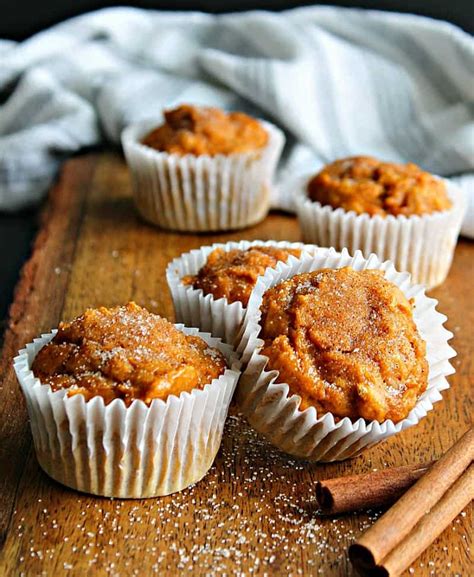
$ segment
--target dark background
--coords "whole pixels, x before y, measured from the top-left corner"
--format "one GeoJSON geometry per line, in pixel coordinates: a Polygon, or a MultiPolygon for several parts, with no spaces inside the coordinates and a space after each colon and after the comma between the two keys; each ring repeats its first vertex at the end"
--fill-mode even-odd
{"type": "Polygon", "coordinates": [[[293,7],[315,4],[330,4],[340,6],[379,9],[413,13],[450,21],[471,32],[474,30],[474,2],[470,0],[404,0],[341,1],[323,2],[305,1],[290,2],[283,0],[212,0],[190,1],[176,0],[172,1],[146,0],[118,3],[113,1],[87,0],[1,0],[0,37],[18,40],[22,39],[46,27],[72,16],[103,7],[118,5],[132,5],[137,7],[173,10],[200,10],[208,12],[226,12],[256,9],[281,10],[293,7]]]}
{"type": "MultiPolygon", "coordinates": [[[[49,26],[72,16],[103,7],[118,5],[112,1],[84,0],[0,0],[0,38],[10,39],[20,41],[49,26]]],[[[28,256],[37,227],[38,209],[33,209],[14,214],[0,214],[0,321],[5,318],[21,265],[28,256]]],[[[474,0],[413,0],[399,1],[395,0],[363,1],[356,2],[335,0],[331,2],[319,2],[319,4],[330,4],[340,6],[379,9],[419,14],[453,22],[471,34],[474,30],[474,0]]],[[[207,0],[192,2],[179,0],[164,2],[157,0],[143,0],[135,2],[124,2],[123,5],[131,5],[144,8],[184,10],[200,10],[210,12],[226,12],[256,9],[281,10],[299,6],[317,4],[317,2],[290,2],[283,0],[245,1],[225,0],[227,1],[207,0]]]]}

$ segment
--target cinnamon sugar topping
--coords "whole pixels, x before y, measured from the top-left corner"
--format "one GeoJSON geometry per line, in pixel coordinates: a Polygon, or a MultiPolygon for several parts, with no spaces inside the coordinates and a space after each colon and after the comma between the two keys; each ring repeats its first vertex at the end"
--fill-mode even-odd
{"type": "Polygon", "coordinates": [[[66,387],[69,395],[82,394],[88,399],[100,394],[107,404],[118,397],[128,405],[135,399],[140,399],[149,405],[153,399],[164,399],[173,394],[178,396],[181,392],[203,387],[225,371],[226,365],[224,358],[218,350],[209,347],[200,337],[185,335],[165,319],[153,314],[133,303],[112,308],[89,309],[83,315],[68,323],[61,323],[57,335],[38,354],[33,364],[33,371],[43,384],[49,384],[55,391],[66,387]]]}
{"type": "Polygon", "coordinates": [[[428,371],[425,342],[421,338],[413,319],[412,306],[398,287],[384,278],[382,272],[370,270],[356,271],[348,267],[338,270],[326,269],[297,275],[268,290],[264,295],[262,303],[262,338],[266,340],[262,354],[269,358],[268,369],[279,370],[278,382],[289,384],[291,393],[301,396],[300,410],[315,406],[319,415],[329,412],[338,418],[348,417],[355,420],[360,417],[381,422],[390,419],[396,422],[406,417],[427,385],[428,371]]]}

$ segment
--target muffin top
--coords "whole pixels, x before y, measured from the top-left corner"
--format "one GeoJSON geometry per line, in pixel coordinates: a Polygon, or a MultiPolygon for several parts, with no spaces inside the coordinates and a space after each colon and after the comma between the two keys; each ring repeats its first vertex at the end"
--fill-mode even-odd
{"type": "Polygon", "coordinates": [[[278,382],[287,383],[292,394],[298,394],[301,398],[300,410],[314,406],[319,416],[328,412],[339,418],[376,420],[382,422],[388,419],[397,422],[405,418],[427,386],[428,366],[426,359],[426,345],[419,334],[412,315],[412,306],[398,287],[384,278],[381,271],[356,271],[348,267],[339,270],[325,269],[297,275],[266,291],[262,303],[261,337],[266,341],[262,353],[269,358],[267,370],[279,370],[278,382]]]}
{"type": "Polygon", "coordinates": [[[196,107],[189,105],[184,105],[164,112],[165,123],[153,130],[144,137],[142,143],[159,151],[181,155],[208,155],[213,156],[219,154],[227,155],[255,151],[265,146],[268,141],[268,134],[259,121],[241,112],[226,113],[218,108],[196,107]]]}
{"type": "Polygon", "coordinates": [[[182,279],[185,284],[191,285],[196,289],[202,289],[205,295],[212,294],[215,299],[226,298],[229,303],[239,301],[246,307],[250,296],[259,276],[263,275],[268,267],[274,267],[280,261],[286,262],[290,254],[298,258],[301,254],[301,249],[289,249],[267,246],[256,246],[244,250],[236,249],[226,252],[220,247],[210,253],[205,264],[195,276],[187,276],[182,279]]]}
{"type": "Polygon", "coordinates": [[[309,198],[322,204],[362,214],[387,216],[388,215],[422,215],[449,209],[452,205],[443,181],[422,170],[413,163],[401,164],[383,162],[371,157],[360,156],[338,160],[326,166],[309,181],[307,188],[309,198]]]}
{"type": "Polygon", "coordinates": [[[199,337],[185,335],[170,322],[131,302],[126,305],[109,308],[90,309],[69,323],[61,323],[53,340],[40,350],[32,366],[33,373],[44,384],[50,385],[53,390],[67,389],[69,396],[81,394],[88,400],[95,396],[102,396],[106,404],[117,398],[122,399],[128,407],[137,398],[149,405],[155,399],[165,399],[170,395],[179,396],[180,392],[201,389],[224,372],[226,368],[225,358],[217,349],[211,348],[199,337]]]}

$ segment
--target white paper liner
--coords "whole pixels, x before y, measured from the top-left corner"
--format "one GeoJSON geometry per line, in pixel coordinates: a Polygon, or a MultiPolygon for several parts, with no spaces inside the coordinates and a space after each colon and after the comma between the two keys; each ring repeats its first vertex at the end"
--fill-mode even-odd
{"type": "MultiPolygon", "coordinates": [[[[302,243],[281,241],[256,241],[247,241],[220,243],[202,247],[183,254],[169,263],[166,271],[166,275],[173,302],[176,322],[182,323],[187,326],[196,326],[202,330],[222,339],[229,344],[235,344],[235,340],[241,327],[245,312],[245,308],[240,302],[228,303],[226,298],[215,299],[211,294],[205,296],[201,289],[196,289],[191,286],[183,284],[181,279],[188,275],[196,275],[201,268],[205,264],[210,253],[217,248],[221,248],[226,252],[236,249],[245,250],[253,246],[271,246],[281,248],[290,248],[311,251],[315,250],[314,245],[306,245],[302,243]]],[[[290,255],[289,259],[296,260],[294,256],[290,255]]]]}
{"type": "Polygon", "coordinates": [[[246,367],[240,379],[236,395],[239,405],[253,427],[282,450],[295,456],[313,461],[331,461],[347,459],[383,440],[418,423],[441,397],[441,391],[450,387],[446,377],[456,371],[448,360],[457,354],[447,343],[453,335],[442,326],[446,317],[435,310],[437,300],[426,297],[423,286],[411,284],[409,273],[398,273],[390,261],[382,262],[373,254],[366,260],[358,250],[353,258],[345,249],[339,254],[333,248],[325,251],[318,250],[315,256],[306,255],[297,262],[288,263],[278,270],[270,269],[259,279],[250,299],[244,324],[241,346],[243,350],[242,361],[246,367]],[[279,371],[265,371],[268,358],[259,353],[264,342],[258,338],[261,328],[259,323],[261,314],[259,309],[264,291],[297,274],[324,268],[338,269],[349,265],[356,270],[371,269],[383,270],[387,279],[395,283],[409,299],[413,298],[415,303],[414,320],[421,335],[427,344],[427,358],[429,366],[429,378],[427,388],[407,418],[395,424],[390,420],[380,423],[375,421],[367,422],[361,418],[353,423],[348,417],[336,422],[332,414],[328,413],[318,417],[314,406],[302,411],[298,408],[301,400],[299,396],[290,394],[288,385],[275,383],[279,371]]]}
{"type": "Polygon", "coordinates": [[[295,180],[295,205],[304,241],[335,248],[339,251],[346,247],[352,255],[359,249],[367,257],[374,252],[381,260],[391,260],[398,270],[410,272],[414,283],[424,284],[428,288],[433,288],[444,281],[449,271],[466,207],[464,195],[461,189],[451,182],[444,180],[448,194],[453,203],[451,210],[420,216],[371,216],[322,205],[309,199],[307,193],[308,175],[295,180]]]}
{"type": "Polygon", "coordinates": [[[131,171],[136,206],[144,219],[165,229],[181,231],[219,231],[239,229],[253,225],[263,220],[269,211],[273,177],[285,140],[283,132],[268,122],[260,121],[268,133],[269,139],[267,145],[260,150],[239,154],[210,156],[206,155],[197,156],[189,154],[184,156],[157,151],[141,143],[142,138],[153,128],[159,124],[155,120],[138,123],[127,127],[122,134],[122,143],[125,155],[131,171]]]}
{"type": "Polygon", "coordinates": [[[39,350],[52,339],[57,330],[41,336],[21,350],[14,360],[14,367],[26,400],[37,458],[44,471],[54,479],[65,485],[84,492],[111,497],[140,498],[167,495],[180,490],[200,480],[210,468],[219,448],[229,405],[240,374],[240,364],[231,347],[197,329],[175,325],[187,335],[197,335],[222,352],[231,368],[203,388],[181,393],[179,397],[172,395],[166,401],[155,399],[149,407],[139,399],[127,407],[119,398],[106,405],[100,395],[86,402],[83,395],[67,396],[66,390],[53,392],[50,386],[41,384],[30,369],[39,350]]]}

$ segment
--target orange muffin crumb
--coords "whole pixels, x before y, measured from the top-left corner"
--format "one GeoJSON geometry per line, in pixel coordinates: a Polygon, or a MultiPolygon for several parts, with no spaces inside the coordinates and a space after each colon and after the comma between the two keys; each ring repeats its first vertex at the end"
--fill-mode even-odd
{"type": "Polygon", "coordinates": [[[259,121],[241,112],[226,113],[218,108],[196,107],[189,105],[183,105],[172,110],[164,111],[165,123],[151,131],[142,141],[142,143],[157,150],[173,154],[184,155],[188,154],[213,156],[219,154],[226,155],[250,152],[260,149],[268,143],[268,134],[259,121]]]}
{"type": "Polygon", "coordinates": [[[382,272],[369,270],[357,272],[348,267],[339,270],[325,269],[295,276],[265,292],[262,303],[262,328],[261,337],[266,341],[262,353],[269,358],[267,370],[275,369],[279,371],[278,382],[287,383],[292,394],[298,394],[301,398],[300,410],[314,406],[319,416],[328,412],[339,418],[376,420],[382,422],[389,419],[397,423],[408,415],[427,386],[428,372],[425,343],[420,336],[413,319],[412,306],[398,287],[384,278],[382,272]]]}
{"type": "Polygon", "coordinates": [[[180,392],[201,389],[224,372],[226,368],[225,359],[217,349],[211,348],[199,337],[185,335],[170,322],[131,302],[124,306],[109,308],[89,309],[81,316],[68,323],[61,323],[53,340],[40,350],[31,368],[42,383],[50,385],[53,390],[67,389],[69,397],[80,393],[88,400],[96,396],[102,396],[106,404],[117,398],[122,399],[128,407],[137,398],[149,405],[155,399],[165,399],[170,395],[179,396],[180,392]]]}
{"type": "Polygon", "coordinates": [[[443,181],[420,169],[417,165],[410,163],[404,165],[380,161],[371,157],[360,156],[338,160],[328,165],[310,180],[307,188],[309,198],[322,204],[362,214],[387,216],[388,215],[422,215],[447,210],[452,206],[443,181]]]}
{"type": "Polygon", "coordinates": [[[254,246],[244,250],[236,249],[226,252],[220,247],[210,253],[205,264],[199,271],[197,275],[184,277],[183,282],[192,286],[196,289],[202,289],[205,295],[212,294],[215,299],[226,298],[229,303],[239,301],[246,307],[250,296],[259,276],[263,275],[266,269],[275,267],[279,261],[286,262],[290,254],[298,258],[301,254],[301,249],[288,249],[266,246],[254,246]]]}

